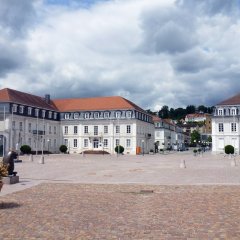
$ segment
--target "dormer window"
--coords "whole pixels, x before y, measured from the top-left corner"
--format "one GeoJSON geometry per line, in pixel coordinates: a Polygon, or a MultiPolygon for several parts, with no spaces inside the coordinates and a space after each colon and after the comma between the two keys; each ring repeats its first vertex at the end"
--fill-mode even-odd
{"type": "Polygon", "coordinates": [[[85,113],[84,116],[85,119],[89,119],[90,118],[90,114],[89,113],[85,113]]]}
{"type": "Polygon", "coordinates": [[[218,115],[222,116],[223,114],[223,109],[219,109],[218,111],[218,115]]]}
{"type": "Polygon", "coordinates": [[[71,118],[70,117],[69,113],[66,113],[64,118],[67,119],[71,118]]]}
{"type": "Polygon", "coordinates": [[[133,117],[132,116],[132,112],[131,111],[127,111],[126,113],[126,117],[129,118],[133,117]]]}
{"type": "Polygon", "coordinates": [[[51,119],[52,117],[52,112],[50,111],[49,110],[48,117],[49,118],[51,119]]]}
{"type": "Polygon", "coordinates": [[[19,113],[23,114],[24,110],[24,106],[20,106],[19,109],[19,113]]]}
{"type": "Polygon", "coordinates": [[[28,107],[28,115],[31,115],[32,113],[32,108],[30,107],[28,107]]]}
{"type": "Polygon", "coordinates": [[[231,110],[231,115],[236,115],[236,110],[237,109],[233,108],[231,110]]]}
{"type": "Polygon", "coordinates": [[[46,111],[44,110],[42,110],[42,118],[45,118],[46,111]]]}
{"type": "Polygon", "coordinates": [[[98,119],[99,117],[99,113],[97,112],[94,113],[94,118],[98,119]]]}
{"type": "Polygon", "coordinates": [[[120,118],[121,116],[121,112],[116,112],[115,115],[116,118],[120,118]]]}
{"type": "Polygon", "coordinates": [[[35,109],[35,116],[38,117],[39,115],[39,109],[35,109]]]}
{"type": "Polygon", "coordinates": [[[54,112],[54,119],[57,119],[57,114],[58,113],[54,112]]]}
{"type": "Polygon", "coordinates": [[[74,119],[78,119],[79,117],[79,113],[74,113],[74,119]]]}
{"type": "Polygon", "coordinates": [[[104,112],[104,118],[109,118],[110,114],[109,112],[104,112]]]}
{"type": "Polygon", "coordinates": [[[17,112],[17,105],[15,103],[12,107],[12,112],[17,112]]]}

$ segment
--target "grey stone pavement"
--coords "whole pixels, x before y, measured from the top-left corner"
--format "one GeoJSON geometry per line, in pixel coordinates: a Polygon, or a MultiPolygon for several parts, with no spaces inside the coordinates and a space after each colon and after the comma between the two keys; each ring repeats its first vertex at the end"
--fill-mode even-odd
{"type": "Polygon", "coordinates": [[[0,240],[53,239],[110,240],[114,239],[123,240],[146,240],[184,240],[223,239],[240,240],[240,156],[235,156],[237,166],[231,167],[231,159],[222,155],[213,155],[207,152],[201,156],[194,157],[192,152],[173,153],[139,156],[85,155],[53,155],[45,156],[45,164],[39,164],[40,156],[34,156],[33,162],[26,156],[19,157],[24,162],[15,164],[15,169],[20,177],[20,183],[11,185],[4,185],[0,194],[0,219],[1,225],[0,240]],[[181,160],[185,160],[186,168],[180,168],[181,160]]]}
{"type": "Polygon", "coordinates": [[[202,155],[194,156],[191,150],[187,152],[172,152],[163,154],[130,156],[131,155],[121,155],[118,157],[114,155],[87,155],[83,156],[79,154],[73,155],[62,154],[56,155],[45,155],[45,164],[39,164],[40,156],[33,155],[33,163],[28,156],[19,156],[23,163],[15,163],[15,171],[17,171],[20,178],[20,183],[11,185],[4,185],[0,196],[34,186],[44,182],[61,183],[61,182],[70,183],[114,184],[135,184],[158,185],[240,185],[240,155],[235,156],[237,166],[232,168],[231,163],[232,160],[222,154],[214,155],[210,152],[207,152],[202,155]],[[179,168],[182,160],[184,160],[187,168],[179,168]]]}

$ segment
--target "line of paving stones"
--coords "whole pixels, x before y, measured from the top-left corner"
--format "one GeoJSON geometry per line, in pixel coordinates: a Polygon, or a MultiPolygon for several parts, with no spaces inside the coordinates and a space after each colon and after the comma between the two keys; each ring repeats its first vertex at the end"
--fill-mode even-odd
{"type": "Polygon", "coordinates": [[[123,185],[108,185],[53,183],[46,183],[18,192],[0,197],[0,216],[1,222],[0,239],[100,239],[167,239],[171,240],[180,239],[240,239],[240,186],[169,186],[123,185]]]}

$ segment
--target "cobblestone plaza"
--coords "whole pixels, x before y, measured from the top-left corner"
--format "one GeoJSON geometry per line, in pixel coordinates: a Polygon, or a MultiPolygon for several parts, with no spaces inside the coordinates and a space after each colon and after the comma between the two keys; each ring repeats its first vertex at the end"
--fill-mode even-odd
{"type": "Polygon", "coordinates": [[[4,185],[0,197],[0,210],[1,224],[0,239],[240,239],[240,234],[239,181],[240,156],[235,157],[237,166],[231,167],[231,159],[222,155],[212,155],[208,153],[194,157],[191,152],[137,156],[83,155],[53,155],[45,156],[45,164],[38,164],[40,156],[34,156],[32,163],[28,156],[20,157],[24,162],[15,164],[15,168],[20,177],[20,183],[12,185],[4,185]],[[180,168],[180,164],[184,160],[187,168],[180,168]]]}

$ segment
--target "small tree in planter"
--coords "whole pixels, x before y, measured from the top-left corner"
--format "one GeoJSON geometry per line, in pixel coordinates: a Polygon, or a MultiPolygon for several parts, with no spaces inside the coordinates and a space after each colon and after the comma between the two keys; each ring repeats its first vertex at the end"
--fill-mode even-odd
{"type": "Polygon", "coordinates": [[[119,154],[122,154],[124,151],[124,147],[120,145],[119,145],[115,147],[115,152],[119,154]]]}
{"type": "Polygon", "coordinates": [[[231,145],[226,145],[224,149],[225,150],[225,154],[228,154],[230,157],[230,154],[234,154],[234,147],[231,145]]]}
{"type": "Polygon", "coordinates": [[[24,154],[30,154],[31,152],[31,147],[28,145],[23,145],[20,147],[20,151],[24,154]]]}
{"type": "Polygon", "coordinates": [[[193,150],[194,156],[198,155],[197,154],[198,150],[196,149],[193,150]]]}
{"type": "Polygon", "coordinates": [[[65,153],[67,152],[67,146],[65,145],[61,145],[59,148],[60,152],[65,153]]]}

